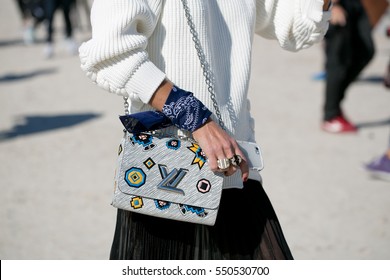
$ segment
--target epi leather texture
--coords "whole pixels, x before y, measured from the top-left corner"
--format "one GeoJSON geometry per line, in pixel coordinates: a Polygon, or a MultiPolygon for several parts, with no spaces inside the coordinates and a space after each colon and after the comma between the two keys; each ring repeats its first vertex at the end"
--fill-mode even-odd
{"type": "Polygon", "coordinates": [[[214,225],[217,215],[222,192],[223,175],[211,171],[200,146],[190,138],[183,138],[150,133],[132,133],[126,132],[119,146],[117,168],[115,178],[115,187],[112,204],[114,207],[134,212],[163,218],[208,225],[214,225]]]}

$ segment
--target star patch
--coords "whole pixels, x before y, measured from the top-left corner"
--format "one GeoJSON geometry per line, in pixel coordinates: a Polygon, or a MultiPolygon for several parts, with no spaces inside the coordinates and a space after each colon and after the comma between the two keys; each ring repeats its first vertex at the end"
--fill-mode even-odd
{"type": "Polygon", "coordinates": [[[202,168],[207,160],[205,155],[199,145],[195,143],[192,143],[192,147],[186,147],[195,154],[195,156],[191,164],[198,164],[199,169],[203,169],[202,168]]]}

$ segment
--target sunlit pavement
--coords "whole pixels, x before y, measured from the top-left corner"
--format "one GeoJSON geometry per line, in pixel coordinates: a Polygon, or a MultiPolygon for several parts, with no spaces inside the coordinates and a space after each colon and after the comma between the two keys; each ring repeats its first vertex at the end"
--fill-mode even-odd
{"type": "MultiPolygon", "coordinates": [[[[90,81],[80,69],[78,56],[69,56],[64,47],[61,31],[62,15],[58,14],[54,57],[49,60],[43,58],[43,28],[39,28],[37,34],[39,43],[27,46],[23,44],[19,16],[13,1],[5,1],[0,8],[0,228],[0,259],[107,259],[115,226],[115,209],[110,205],[117,148],[122,132],[117,116],[122,113],[122,99],[99,88],[90,81]]],[[[383,87],[380,80],[384,73],[390,58],[389,39],[384,36],[386,17],[374,32],[377,49],[376,57],[365,70],[360,80],[350,88],[344,106],[347,116],[361,128],[356,135],[331,135],[320,131],[321,111],[323,96],[323,82],[318,78],[322,71],[323,57],[321,44],[295,54],[283,51],[273,42],[255,37],[250,95],[253,115],[256,121],[256,135],[263,152],[266,167],[262,172],[265,188],[273,203],[292,251],[296,259],[390,259],[390,183],[371,179],[361,167],[364,163],[381,154],[387,147],[390,135],[390,91],[383,87]]],[[[90,37],[84,21],[83,29],[76,29],[76,39],[80,42],[90,37]]],[[[245,202],[241,201],[231,206],[245,214],[245,202]]]]}

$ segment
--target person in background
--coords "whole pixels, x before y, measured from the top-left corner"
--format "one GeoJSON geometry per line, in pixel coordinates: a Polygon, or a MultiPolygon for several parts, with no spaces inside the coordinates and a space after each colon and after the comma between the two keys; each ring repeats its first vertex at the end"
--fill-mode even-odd
{"type": "MultiPolygon", "coordinates": [[[[364,166],[366,171],[373,177],[379,179],[387,181],[390,181],[390,138],[388,148],[383,154],[370,162],[364,166]]],[[[390,62],[389,60],[388,66],[385,73],[383,83],[386,88],[390,89],[390,62]]]]}
{"type": "Polygon", "coordinates": [[[365,168],[368,173],[374,178],[381,179],[381,180],[390,181],[390,140],[389,142],[389,147],[381,156],[377,158],[365,165],[365,168]]]}
{"type": "Polygon", "coordinates": [[[297,51],[321,41],[328,27],[330,0],[209,0],[200,1],[172,0],[167,1],[159,0],[95,0],[92,7],[91,19],[92,25],[92,38],[80,47],[81,67],[91,80],[108,91],[130,99],[130,113],[152,110],[156,110],[172,120],[175,125],[166,129],[168,134],[192,136],[198,143],[207,158],[212,171],[224,174],[222,198],[216,223],[211,226],[174,221],[118,209],[116,228],[109,259],[293,259],[292,255],[272,205],[263,188],[260,174],[249,169],[245,158],[240,165],[223,168],[217,164],[219,160],[227,160],[233,156],[243,154],[236,140],[255,142],[254,120],[251,116],[248,94],[253,37],[255,33],[267,38],[276,40],[283,49],[297,51]],[[215,95],[226,131],[219,125],[213,107],[213,102],[203,75],[202,65],[210,65],[215,95]],[[193,39],[195,32],[204,54],[199,58],[193,39]],[[192,25],[186,18],[186,10],[190,14],[192,25]],[[192,33],[188,25],[196,27],[192,33]]]}
{"type": "Polygon", "coordinates": [[[37,27],[45,18],[43,3],[44,0],[16,0],[22,18],[23,26],[23,40],[26,45],[32,45],[36,40],[35,31],[37,27]]]}
{"type": "Polygon", "coordinates": [[[78,52],[78,46],[73,38],[73,27],[71,17],[71,12],[75,4],[75,0],[44,0],[45,15],[47,27],[46,45],[44,49],[44,56],[47,58],[51,58],[54,54],[54,41],[53,37],[54,33],[54,17],[56,12],[60,7],[61,11],[62,9],[65,26],[65,42],[68,53],[75,56],[78,52]]]}
{"type": "Polygon", "coordinates": [[[351,84],[368,64],[373,57],[375,52],[374,45],[371,34],[372,27],[364,8],[360,0],[333,0],[333,5],[329,29],[325,37],[325,52],[326,56],[325,67],[326,74],[325,99],[323,110],[323,118],[322,129],[327,132],[335,133],[357,132],[356,126],[349,121],[342,110],[341,105],[345,98],[346,92],[351,84]]]}

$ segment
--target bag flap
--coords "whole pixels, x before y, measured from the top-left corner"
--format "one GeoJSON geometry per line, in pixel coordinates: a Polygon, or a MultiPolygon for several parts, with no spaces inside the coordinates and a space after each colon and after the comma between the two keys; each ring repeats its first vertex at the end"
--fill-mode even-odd
{"type": "Polygon", "coordinates": [[[130,195],[143,197],[203,208],[214,209],[218,208],[222,191],[222,186],[223,176],[212,172],[209,167],[200,147],[194,142],[173,138],[159,138],[153,135],[145,134],[134,134],[127,133],[124,140],[121,145],[119,159],[119,168],[117,174],[117,179],[119,190],[124,193],[130,195]]]}

